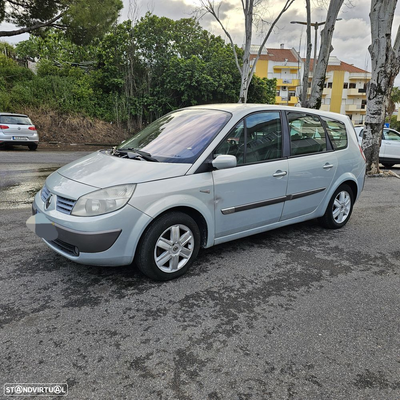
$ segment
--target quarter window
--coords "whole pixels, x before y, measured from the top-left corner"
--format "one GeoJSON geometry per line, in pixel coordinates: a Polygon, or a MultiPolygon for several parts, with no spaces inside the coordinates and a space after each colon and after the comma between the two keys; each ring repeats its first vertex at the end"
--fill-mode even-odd
{"type": "Polygon", "coordinates": [[[280,112],[263,112],[250,115],[239,123],[216,149],[215,155],[224,154],[228,154],[236,156],[238,165],[247,164],[275,159],[282,157],[282,136],[280,112]]]}
{"type": "Polygon", "coordinates": [[[289,124],[291,148],[291,155],[296,155],[316,153],[326,151],[327,148],[325,131],[318,116],[296,112],[289,112],[287,115],[289,124]]]}
{"type": "Polygon", "coordinates": [[[346,148],[348,143],[347,133],[345,125],[342,122],[322,117],[323,120],[326,124],[327,132],[331,141],[334,150],[338,150],[346,148]]]}

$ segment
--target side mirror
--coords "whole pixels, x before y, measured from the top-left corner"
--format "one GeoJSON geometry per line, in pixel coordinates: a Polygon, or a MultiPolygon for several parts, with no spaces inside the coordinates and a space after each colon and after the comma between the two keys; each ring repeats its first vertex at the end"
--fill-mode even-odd
{"type": "Polygon", "coordinates": [[[237,166],[237,160],[235,156],[231,155],[218,155],[212,162],[212,166],[216,169],[223,169],[232,168],[237,166]]]}

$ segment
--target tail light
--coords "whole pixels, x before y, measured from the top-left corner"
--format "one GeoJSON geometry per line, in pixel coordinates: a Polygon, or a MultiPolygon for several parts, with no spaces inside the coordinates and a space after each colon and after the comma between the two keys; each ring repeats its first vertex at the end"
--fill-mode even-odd
{"type": "Polygon", "coordinates": [[[365,162],[366,162],[366,158],[363,151],[361,146],[359,145],[360,152],[365,162]]]}
{"type": "Polygon", "coordinates": [[[0,129],[9,129],[9,126],[5,125],[0,125],[0,129]]]}
{"type": "Polygon", "coordinates": [[[28,127],[29,130],[36,131],[36,130],[35,126],[32,126],[28,127]]]}

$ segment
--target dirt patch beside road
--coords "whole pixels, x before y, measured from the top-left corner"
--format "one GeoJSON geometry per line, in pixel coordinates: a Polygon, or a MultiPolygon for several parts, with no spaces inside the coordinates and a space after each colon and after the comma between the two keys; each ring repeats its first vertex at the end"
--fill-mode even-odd
{"type": "Polygon", "coordinates": [[[69,148],[71,144],[81,145],[86,144],[115,145],[128,138],[129,136],[127,132],[123,127],[94,118],[82,116],[73,116],[46,110],[29,109],[22,111],[27,114],[37,128],[40,139],[40,147],[44,148],[47,146],[54,150],[58,148],[65,150],[65,147],[69,148]]]}

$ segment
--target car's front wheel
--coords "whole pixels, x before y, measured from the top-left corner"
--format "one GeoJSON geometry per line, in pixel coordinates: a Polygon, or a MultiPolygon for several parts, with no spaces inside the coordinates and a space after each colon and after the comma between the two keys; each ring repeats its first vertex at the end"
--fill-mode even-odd
{"type": "Polygon", "coordinates": [[[353,193],[351,189],[347,184],[343,184],[336,190],[331,199],[329,203],[325,213],[323,217],[319,218],[320,223],[325,227],[331,229],[337,229],[343,227],[348,221],[352,212],[353,208],[354,201],[354,197],[353,193]]]}
{"type": "Polygon", "coordinates": [[[200,245],[200,231],[195,221],[187,214],[180,212],[170,212],[159,217],[150,225],[144,233],[139,243],[135,260],[138,267],[145,275],[154,280],[164,281],[176,278],[184,274],[188,269],[195,259],[198,253],[200,245]]]}

